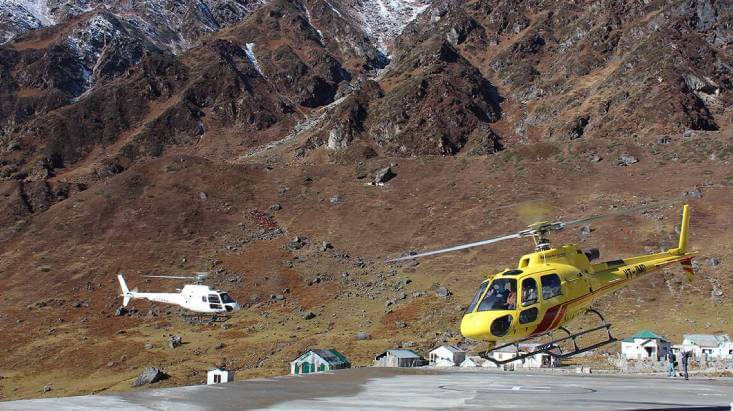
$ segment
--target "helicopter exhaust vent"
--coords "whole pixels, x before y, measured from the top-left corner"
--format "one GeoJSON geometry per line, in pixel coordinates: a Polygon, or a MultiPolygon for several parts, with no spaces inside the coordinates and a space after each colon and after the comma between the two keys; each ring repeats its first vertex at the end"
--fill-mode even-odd
{"type": "Polygon", "coordinates": [[[590,261],[600,258],[600,253],[599,249],[595,248],[591,248],[583,251],[585,255],[588,259],[590,261]]]}

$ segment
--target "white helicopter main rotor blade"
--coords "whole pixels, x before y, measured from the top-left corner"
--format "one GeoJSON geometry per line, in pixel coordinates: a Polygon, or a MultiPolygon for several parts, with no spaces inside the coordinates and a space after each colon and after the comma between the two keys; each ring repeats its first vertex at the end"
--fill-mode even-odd
{"type": "Polygon", "coordinates": [[[178,279],[193,279],[196,277],[186,276],[162,276],[148,275],[144,275],[141,277],[154,278],[159,278],[178,279]]]}
{"type": "Polygon", "coordinates": [[[388,263],[414,259],[422,257],[456,251],[475,247],[510,239],[519,238],[520,234],[518,233],[490,239],[451,247],[418,254],[410,255],[387,260],[388,263]]]}

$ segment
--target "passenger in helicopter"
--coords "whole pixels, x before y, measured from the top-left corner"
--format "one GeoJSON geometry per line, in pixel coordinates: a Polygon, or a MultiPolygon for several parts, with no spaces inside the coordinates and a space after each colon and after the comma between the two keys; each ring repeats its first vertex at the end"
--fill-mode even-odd
{"type": "Polygon", "coordinates": [[[516,307],[516,293],[513,288],[513,283],[509,282],[511,283],[507,283],[506,292],[506,309],[511,310],[515,309],[516,307]]]}

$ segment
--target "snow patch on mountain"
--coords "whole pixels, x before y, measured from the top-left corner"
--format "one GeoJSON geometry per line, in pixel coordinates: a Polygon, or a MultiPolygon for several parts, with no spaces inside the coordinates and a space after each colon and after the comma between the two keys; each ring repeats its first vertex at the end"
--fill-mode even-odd
{"type": "Polygon", "coordinates": [[[267,77],[264,73],[258,61],[254,51],[255,43],[247,43],[245,47],[245,53],[249,61],[255,69],[263,78],[267,79],[267,77]]]}
{"type": "Polygon", "coordinates": [[[378,49],[386,55],[389,55],[390,42],[402,32],[406,25],[412,21],[432,3],[432,0],[365,0],[354,5],[357,16],[362,22],[365,32],[376,41],[378,49]]]}
{"type": "Polygon", "coordinates": [[[315,29],[319,36],[319,40],[322,45],[323,43],[323,34],[321,30],[317,29],[314,25],[312,21],[311,14],[307,5],[308,4],[304,4],[305,13],[308,24],[315,29]]]}
{"type": "Polygon", "coordinates": [[[52,25],[56,23],[55,19],[52,14],[48,4],[46,0],[19,0],[18,2],[25,8],[31,12],[42,24],[44,26],[48,26],[52,25]]]}
{"type": "Polygon", "coordinates": [[[223,27],[236,23],[260,7],[266,4],[268,0],[141,0],[137,1],[105,0],[0,0],[0,44],[7,42],[17,35],[32,30],[60,23],[80,14],[94,10],[106,11],[139,27],[152,38],[157,38],[156,44],[167,44],[173,52],[179,52],[196,45],[202,33],[218,31],[223,27]]]}
{"type": "Polygon", "coordinates": [[[7,42],[19,33],[51,25],[55,22],[45,1],[46,0],[0,0],[0,44],[7,42]]]}

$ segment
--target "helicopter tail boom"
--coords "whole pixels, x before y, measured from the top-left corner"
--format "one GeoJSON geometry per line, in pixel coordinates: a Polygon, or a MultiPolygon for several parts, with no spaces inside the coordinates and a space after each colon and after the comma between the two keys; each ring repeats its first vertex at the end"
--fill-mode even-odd
{"type": "Polygon", "coordinates": [[[117,276],[119,281],[122,292],[123,300],[123,306],[125,307],[129,304],[131,297],[132,299],[132,294],[129,290],[125,281],[122,275],[120,274],[117,276]]]}

